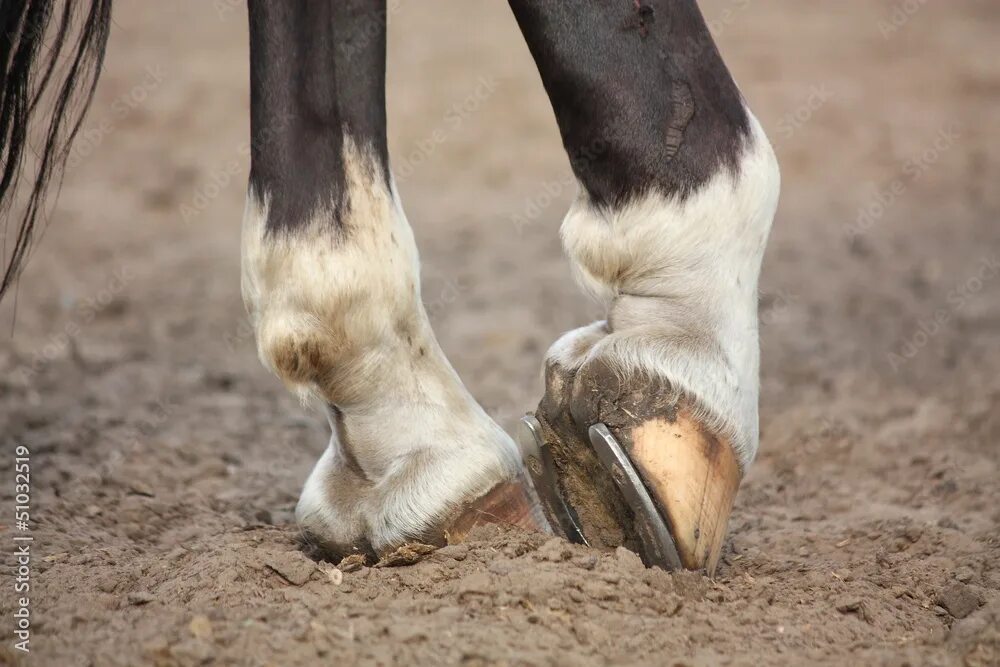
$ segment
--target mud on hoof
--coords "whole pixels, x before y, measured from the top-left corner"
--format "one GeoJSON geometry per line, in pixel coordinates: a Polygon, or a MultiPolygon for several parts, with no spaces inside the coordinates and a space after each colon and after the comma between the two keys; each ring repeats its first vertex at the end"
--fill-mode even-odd
{"type": "Polygon", "coordinates": [[[706,427],[704,414],[690,399],[663,379],[640,374],[626,378],[599,357],[575,370],[551,360],[546,369],[546,392],[534,416],[525,417],[528,431],[536,430],[542,456],[525,457],[553,527],[569,539],[599,548],[624,546],[639,553],[647,565],[667,568],[706,569],[711,577],[716,569],[732,505],[743,473],[733,448],[706,427]]]}

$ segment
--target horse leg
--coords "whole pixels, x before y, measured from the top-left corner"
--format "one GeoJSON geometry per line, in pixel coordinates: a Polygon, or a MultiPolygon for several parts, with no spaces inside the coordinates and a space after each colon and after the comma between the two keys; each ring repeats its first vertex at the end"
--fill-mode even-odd
{"type": "Polygon", "coordinates": [[[598,3],[581,0],[509,0],[551,101],[581,191],[561,226],[562,241],[581,285],[605,305],[607,320],[565,334],[547,353],[546,392],[537,412],[544,443],[552,449],[561,497],[577,512],[585,540],[600,546],[628,545],[642,552],[648,562],[665,563],[649,546],[649,523],[629,500],[621,466],[601,461],[599,424],[604,424],[622,449],[668,532],[674,553],[671,564],[714,571],[738,483],[758,448],[758,380],[757,285],[761,260],[778,199],[779,172],[771,146],[726,69],[694,0],[620,0],[598,3]]]}
{"type": "Polygon", "coordinates": [[[521,486],[517,448],[472,398],[439,348],[420,299],[418,256],[412,232],[398,200],[389,167],[385,127],[385,2],[275,2],[249,1],[251,61],[251,172],[243,235],[243,295],[253,322],[260,358],[290,389],[325,406],[333,431],[330,444],[307,481],[297,507],[297,519],[311,538],[337,554],[360,551],[381,553],[409,540],[438,541],[455,539],[481,519],[535,526],[544,523],[521,486]]]}

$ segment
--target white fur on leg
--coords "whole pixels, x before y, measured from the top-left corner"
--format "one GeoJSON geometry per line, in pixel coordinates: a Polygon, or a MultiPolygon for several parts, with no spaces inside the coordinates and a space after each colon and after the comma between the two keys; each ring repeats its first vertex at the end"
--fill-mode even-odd
{"type": "Polygon", "coordinates": [[[616,211],[597,210],[582,193],[563,222],[560,234],[580,284],[608,307],[608,336],[594,342],[595,331],[587,328],[571,332],[553,346],[549,356],[564,357],[585,345],[590,351],[577,364],[600,355],[625,375],[640,372],[668,379],[672,385],[694,400],[708,426],[732,443],[744,468],[753,460],[758,446],[758,387],[759,357],[757,313],[759,269],[778,198],[780,179],[776,158],[763,130],[751,113],[751,133],[736,175],[723,168],[707,183],[681,201],[651,193],[616,211]]]}
{"type": "Polygon", "coordinates": [[[554,342],[547,351],[546,359],[568,369],[577,369],[587,361],[594,346],[606,337],[609,333],[607,322],[602,320],[567,332],[554,342]]]}
{"type": "Polygon", "coordinates": [[[298,514],[339,538],[354,531],[353,511],[360,512],[366,535],[376,549],[391,546],[432,529],[463,502],[481,496],[498,483],[514,478],[520,466],[517,448],[468,393],[438,346],[420,299],[418,257],[411,230],[394,193],[370,178],[379,169],[348,140],[344,147],[349,197],[341,225],[327,212],[318,213],[308,226],[281,233],[265,233],[268,204],[249,196],[243,234],[243,294],[253,322],[261,360],[295,392],[339,409],[331,445],[307,483],[298,514]],[[349,460],[355,467],[354,476],[368,481],[364,491],[346,495],[331,487],[349,460]]]}
{"type": "Polygon", "coordinates": [[[341,547],[358,543],[366,534],[366,523],[361,508],[369,493],[370,483],[352,470],[345,459],[345,453],[334,432],[330,443],[308,477],[296,506],[295,514],[298,524],[314,535],[323,537],[328,543],[341,547]]]}

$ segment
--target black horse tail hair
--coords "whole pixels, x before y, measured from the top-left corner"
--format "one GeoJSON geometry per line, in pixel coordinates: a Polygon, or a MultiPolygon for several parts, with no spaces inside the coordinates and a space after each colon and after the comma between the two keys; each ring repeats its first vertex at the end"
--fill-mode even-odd
{"type": "Polygon", "coordinates": [[[17,279],[29,250],[39,217],[44,215],[44,196],[53,179],[59,181],[73,140],[80,128],[87,109],[92,99],[102,65],[111,23],[111,0],[0,0],[0,217],[3,221],[3,255],[9,255],[0,286],[0,299],[17,279]],[[27,151],[37,155],[37,164],[22,212],[12,217],[19,218],[11,248],[8,252],[13,203],[27,151]],[[29,127],[38,114],[41,122],[40,150],[34,151],[29,143],[29,127]]]}

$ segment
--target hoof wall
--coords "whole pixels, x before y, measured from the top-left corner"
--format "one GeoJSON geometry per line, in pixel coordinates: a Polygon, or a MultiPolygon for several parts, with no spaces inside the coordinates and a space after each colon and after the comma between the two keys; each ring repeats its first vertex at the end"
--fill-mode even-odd
{"type": "MultiPolygon", "coordinates": [[[[632,514],[631,532],[637,536],[640,554],[647,565],[671,569],[704,569],[713,576],[718,563],[729,517],[742,474],[734,452],[729,445],[710,435],[683,413],[674,420],[652,419],[630,429],[623,444],[603,422],[591,425],[588,433],[591,448],[632,514]]],[[[533,414],[522,418],[521,452],[549,520],[572,542],[587,544],[587,538],[576,510],[559,491],[558,470],[538,420],[533,414]]]]}

